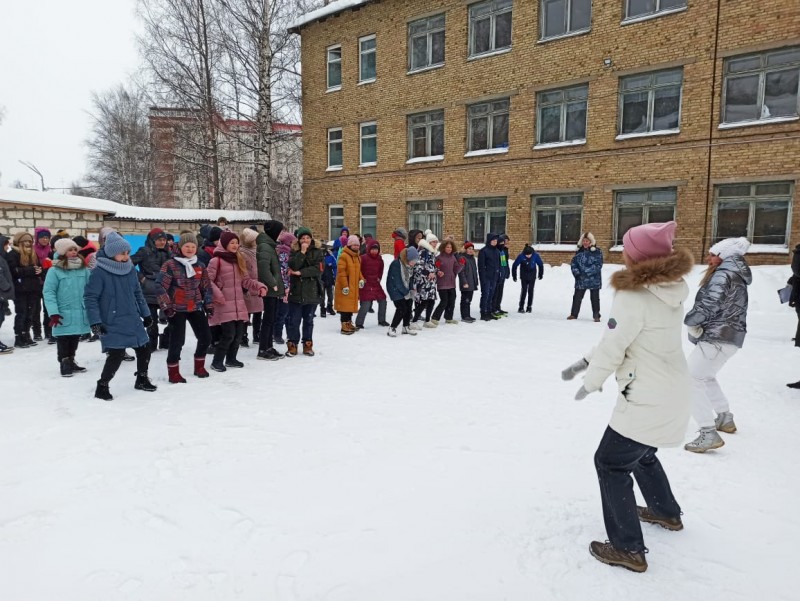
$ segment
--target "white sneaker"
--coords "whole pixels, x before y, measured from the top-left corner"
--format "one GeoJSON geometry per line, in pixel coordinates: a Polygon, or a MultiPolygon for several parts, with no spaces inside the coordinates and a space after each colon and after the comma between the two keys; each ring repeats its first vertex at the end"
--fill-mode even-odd
{"type": "Polygon", "coordinates": [[[392,337],[396,337],[397,335],[396,329],[394,328],[390,328],[387,332],[387,336],[392,337]]]}
{"type": "Polygon", "coordinates": [[[685,445],[684,449],[691,452],[700,453],[705,453],[706,451],[716,449],[722,447],[725,443],[723,439],[717,434],[715,427],[706,427],[700,429],[698,437],[693,441],[685,445]]]}
{"type": "Polygon", "coordinates": [[[731,434],[735,433],[737,429],[731,412],[722,412],[715,418],[715,424],[716,430],[731,434]]]}
{"type": "Polygon", "coordinates": [[[423,327],[428,328],[435,328],[437,327],[439,322],[435,320],[432,320],[428,322],[425,322],[423,327]]]}
{"type": "Polygon", "coordinates": [[[409,327],[410,330],[416,330],[418,331],[422,329],[422,324],[418,322],[412,322],[409,327]]]}
{"type": "Polygon", "coordinates": [[[446,320],[446,322],[447,324],[456,325],[459,323],[458,321],[454,319],[449,319],[451,320],[446,320]]]}
{"type": "Polygon", "coordinates": [[[403,327],[402,330],[402,334],[404,334],[416,336],[417,332],[409,326],[410,327],[403,327]]]}

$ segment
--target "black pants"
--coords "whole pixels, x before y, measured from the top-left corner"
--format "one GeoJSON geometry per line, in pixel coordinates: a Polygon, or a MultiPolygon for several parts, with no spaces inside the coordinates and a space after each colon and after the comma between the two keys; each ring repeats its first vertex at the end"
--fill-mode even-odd
{"type": "Polygon", "coordinates": [[[435,299],[430,299],[424,300],[418,302],[415,306],[413,321],[415,322],[419,321],[419,320],[422,315],[423,311],[425,312],[425,322],[430,321],[431,317],[435,304],[435,299]]]}
{"type": "Polygon", "coordinates": [[[520,310],[525,307],[526,296],[527,298],[527,307],[528,309],[532,308],[533,297],[534,297],[535,278],[531,278],[529,281],[521,280],[521,291],[519,305],[520,310]]]}
{"type": "Polygon", "coordinates": [[[492,300],[492,312],[497,312],[501,311],[501,305],[503,297],[504,289],[505,279],[501,276],[498,280],[494,292],[492,300]]]}
{"type": "Polygon", "coordinates": [[[159,304],[148,304],[152,320],[152,323],[147,330],[150,341],[151,349],[155,351],[158,347],[158,337],[159,333],[158,324],[159,304]]]}
{"type": "Polygon", "coordinates": [[[656,455],[658,449],[634,441],[621,435],[607,427],[594,458],[600,488],[605,525],[609,541],[618,549],[631,552],[643,552],[645,548],[633,488],[632,473],[636,480],[647,506],[659,516],[667,518],[678,518],[681,514],[681,509],[674,497],[667,477],[656,455]]]}
{"type": "Polygon", "coordinates": [[[330,285],[331,286],[323,286],[323,291],[322,295],[320,299],[320,310],[322,314],[326,309],[333,310],[334,292],[334,286],[330,285]],[[326,301],[326,296],[327,298],[327,304],[326,301]]]}
{"type": "MultiPolygon", "coordinates": [[[[99,380],[107,385],[113,378],[120,366],[125,355],[125,349],[110,349],[107,353],[107,357],[99,380]]],[[[151,353],[150,345],[146,345],[133,349],[136,355],[137,367],[137,375],[147,375],[151,353]]]]}
{"type": "Polygon", "coordinates": [[[236,360],[240,342],[244,327],[245,321],[231,321],[221,324],[221,337],[216,346],[214,357],[214,362],[220,362],[224,359],[228,361],[236,360]]]}
{"type": "Polygon", "coordinates": [[[253,342],[258,342],[260,339],[260,333],[262,321],[262,312],[259,312],[250,314],[250,321],[252,325],[253,337],[253,342]]]}
{"type": "MultiPolygon", "coordinates": [[[[580,310],[582,301],[586,293],[586,289],[575,289],[573,299],[571,311],[571,315],[576,318],[578,317],[580,310]]],[[[593,316],[595,318],[600,318],[599,289],[590,289],[590,298],[593,316]]]]}
{"type": "MultiPolygon", "coordinates": [[[[800,347],[800,305],[797,305],[795,308],[797,315],[798,319],[798,323],[795,336],[795,345],[796,347],[800,347]]],[[[2,323],[1,320],[0,323],[2,323]]]]}
{"type": "Polygon", "coordinates": [[[34,319],[37,303],[41,303],[41,296],[36,293],[21,293],[17,292],[15,300],[15,310],[14,331],[16,336],[29,335],[34,319]]]}
{"type": "Polygon", "coordinates": [[[309,342],[313,341],[313,322],[317,307],[316,304],[310,304],[288,303],[288,310],[289,318],[286,325],[287,333],[287,340],[297,344],[301,341],[301,320],[302,322],[302,342],[309,342]]]}
{"type": "Polygon", "coordinates": [[[460,311],[462,320],[465,319],[472,318],[470,313],[472,298],[473,300],[474,291],[468,291],[461,289],[460,307],[460,311]]]}
{"type": "Polygon", "coordinates": [[[259,352],[264,351],[273,347],[273,334],[275,325],[276,315],[278,304],[281,300],[275,297],[268,296],[264,298],[264,310],[261,324],[259,348],[259,352]]]}
{"type": "Polygon", "coordinates": [[[57,355],[59,364],[63,359],[68,358],[74,359],[79,343],[80,335],[66,335],[56,337],[57,347],[57,355]]]}
{"type": "Polygon", "coordinates": [[[352,312],[343,312],[339,311],[339,312],[341,323],[351,322],[353,314],[352,312]]]}
{"type": "Polygon", "coordinates": [[[180,362],[181,351],[185,343],[186,323],[188,322],[192,329],[197,341],[194,357],[205,357],[206,352],[211,340],[211,335],[206,315],[201,311],[196,311],[192,312],[179,312],[169,319],[170,329],[169,347],[167,355],[167,364],[174,364],[180,362]]]}
{"type": "Polygon", "coordinates": [[[404,327],[409,327],[413,311],[413,299],[401,299],[393,302],[396,309],[391,324],[391,328],[395,330],[402,321],[404,327]]]}
{"type": "Polygon", "coordinates": [[[49,324],[49,315],[47,311],[42,297],[38,296],[36,300],[31,319],[33,330],[35,336],[41,336],[44,331],[44,338],[50,338],[52,334],[52,329],[49,324]]]}
{"type": "Polygon", "coordinates": [[[454,316],[456,297],[456,291],[454,287],[453,289],[439,289],[440,300],[433,314],[432,320],[438,321],[444,312],[445,320],[452,320],[454,316]]]}

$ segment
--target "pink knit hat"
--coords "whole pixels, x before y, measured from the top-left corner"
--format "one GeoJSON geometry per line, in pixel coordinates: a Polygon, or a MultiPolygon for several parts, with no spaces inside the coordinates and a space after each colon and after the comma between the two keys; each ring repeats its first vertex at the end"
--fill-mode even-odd
{"type": "Polygon", "coordinates": [[[359,245],[359,247],[361,243],[357,235],[350,235],[347,240],[347,246],[359,245]]]}
{"type": "Polygon", "coordinates": [[[637,263],[649,259],[667,256],[671,253],[677,225],[675,221],[670,221],[665,223],[654,223],[637,226],[628,230],[623,238],[624,251],[630,259],[637,263]]]}

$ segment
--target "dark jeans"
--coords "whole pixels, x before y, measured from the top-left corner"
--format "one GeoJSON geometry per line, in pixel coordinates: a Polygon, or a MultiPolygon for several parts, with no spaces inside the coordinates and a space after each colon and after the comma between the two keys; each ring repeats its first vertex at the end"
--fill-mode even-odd
{"type": "Polygon", "coordinates": [[[16,336],[22,336],[30,333],[34,317],[37,304],[41,302],[41,296],[36,293],[21,293],[17,292],[15,300],[15,310],[14,331],[16,336]]]}
{"type": "MultiPolygon", "coordinates": [[[[577,318],[580,312],[581,304],[586,292],[586,289],[579,289],[575,288],[571,311],[571,315],[577,318]]],[[[593,317],[597,318],[600,317],[599,289],[589,289],[593,317]]]]}
{"type": "Polygon", "coordinates": [[[250,321],[252,325],[253,335],[253,339],[256,343],[260,338],[260,334],[262,318],[262,311],[257,313],[250,313],[250,321]]]}
{"type": "Polygon", "coordinates": [[[497,280],[491,281],[482,281],[481,286],[480,311],[481,315],[493,313],[493,298],[495,293],[495,289],[497,285],[497,280]]]}
{"type": "Polygon", "coordinates": [[[472,299],[473,299],[474,291],[468,291],[461,289],[460,309],[462,321],[464,319],[471,318],[470,312],[472,299]]]}
{"type": "MultiPolygon", "coordinates": [[[[120,366],[125,355],[125,348],[121,349],[112,349],[107,352],[107,357],[101,374],[100,381],[108,384],[113,378],[120,366]]],[[[136,355],[137,367],[136,373],[142,375],[147,375],[151,353],[151,348],[147,345],[134,349],[136,355]]]]}
{"type": "Polygon", "coordinates": [[[280,299],[268,296],[264,298],[264,311],[261,326],[259,347],[259,351],[265,351],[270,348],[273,348],[273,335],[276,318],[278,303],[282,302],[280,299]]]}
{"type": "Polygon", "coordinates": [[[237,320],[225,322],[221,326],[221,337],[216,346],[214,357],[214,362],[220,362],[224,359],[228,361],[236,360],[241,339],[246,322],[237,320]]]}
{"type": "Polygon", "coordinates": [[[419,301],[415,306],[413,321],[418,322],[424,310],[425,314],[425,322],[430,321],[431,317],[435,304],[435,299],[430,299],[426,300],[419,301]]]}
{"type": "Polygon", "coordinates": [[[288,303],[289,319],[286,324],[287,330],[287,340],[297,344],[300,342],[300,325],[302,319],[302,342],[308,342],[313,341],[313,323],[317,305],[313,304],[288,303]]]}
{"type": "Polygon", "coordinates": [[[356,319],[356,326],[363,326],[367,315],[373,306],[373,302],[378,303],[378,322],[386,322],[386,313],[387,303],[385,299],[384,300],[370,301],[361,301],[356,319]]]}
{"type": "Polygon", "coordinates": [[[492,308],[491,312],[499,312],[501,309],[501,305],[503,297],[505,279],[501,276],[498,280],[493,296],[492,301],[492,308]]]}
{"type": "Polygon", "coordinates": [[[444,312],[445,320],[452,320],[454,316],[456,297],[456,291],[454,287],[453,289],[439,289],[440,300],[433,314],[432,319],[438,321],[444,312]]]}
{"type": "Polygon", "coordinates": [[[52,334],[52,329],[49,325],[49,315],[43,302],[43,298],[40,295],[36,300],[32,316],[32,324],[34,335],[39,336],[44,330],[44,337],[49,338],[52,334]]]}
{"type": "Polygon", "coordinates": [[[320,309],[322,313],[326,308],[333,310],[334,294],[334,286],[323,286],[323,293],[320,300],[320,309]],[[327,304],[325,300],[327,296],[327,304]]]}
{"type": "Polygon", "coordinates": [[[413,299],[401,299],[393,302],[396,309],[391,324],[391,328],[396,329],[402,320],[403,327],[409,327],[413,311],[413,299]]]}
{"type": "Polygon", "coordinates": [[[616,549],[632,552],[643,552],[645,548],[633,488],[632,472],[647,506],[657,515],[667,518],[678,518],[681,514],[681,509],[674,497],[667,477],[656,455],[658,449],[634,441],[621,435],[607,427],[594,458],[600,488],[605,526],[609,540],[616,549]]]}
{"type": "Polygon", "coordinates": [[[291,321],[289,303],[280,300],[277,305],[275,324],[273,330],[273,337],[282,337],[284,326],[286,326],[287,336],[289,335],[290,319],[291,321]]]}
{"type": "Polygon", "coordinates": [[[521,279],[521,291],[519,304],[519,308],[522,309],[525,307],[526,296],[527,298],[527,308],[531,308],[533,300],[534,294],[534,289],[536,281],[535,277],[528,281],[521,279]]]}
{"type": "MultiPolygon", "coordinates": [[[[800,305],[797,305],[795,308],[798,319],[798,323],[795,336],[795,346],[800,348],[800,305]]],[[[0,318],[0,325],[2,322],[2,318],[0,318]]]]}
{"type": "Polygon", "coordinates": [[[60,363],[63,359],[68,358],[74,359],[79,343],[80,335],[68,335],[64,336],[60,336],[56,337],[58,362],[60,363]]]}
{"type": "Polygon", "coordinates": [[[339,311],[339,314],[341,322],[342,323],[350,322],[352,319],[353,313],[351,312],[343,312],[339,311]]]}
{"type": "Polygon", "coordinates": [[[159,304],[148,304],[152,320],[152,324],[147,330],[152,350],[156,350],[158,347],[158,340],[159,330],[158,326],[159,314],[159,304]]]}
{"type": "Polygon", "coordinates": [[[169,319],[170,329],[169,347],[167,357],[167,364],[175,364],[180,361],[181,351],[185,343],[186,323],[189,323],[196,338],[197,342],[194,357],[205,357],[206,352],[211,340],[211,335],[206,315],[201,311],[196,311],[192,312],[179,312],[169,319]]]}

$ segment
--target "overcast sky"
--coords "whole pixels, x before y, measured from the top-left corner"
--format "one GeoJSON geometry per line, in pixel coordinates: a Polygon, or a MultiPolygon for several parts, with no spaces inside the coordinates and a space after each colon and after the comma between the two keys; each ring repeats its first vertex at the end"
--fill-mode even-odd
{"type": "Polygon", "coordinates": [[[40,185],[38,177],[17,161],[22,160],[34,163],[44,175],[47,188],[68,187],[71,181],[82,178],[86,170],[84,142],[89,128],[90,95],[92,91],[102,91],[126,80],[137,68],[135,0],[33,0],[29,2],[0,1],[0,107],[5,107],[5,117],[0,125],[0,186],[8,186],[17,179],[36,189],[40,185]]]}

